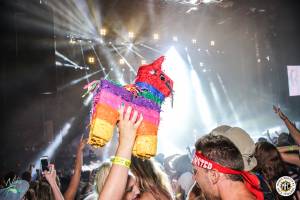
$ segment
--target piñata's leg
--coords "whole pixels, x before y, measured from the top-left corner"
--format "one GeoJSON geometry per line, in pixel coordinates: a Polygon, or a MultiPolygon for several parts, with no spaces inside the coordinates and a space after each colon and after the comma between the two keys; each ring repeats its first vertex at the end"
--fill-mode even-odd
{"type": "Polygon", "coordinates": [[[112,138],[114,127],[118,119],[119,115],[118,111],[115,109],[107,105],[102,103],[98,103],[96,106],[95,112],[94,112],[91,124],[88,143],[95,147],[101,147],[105,145],[112,138]]]}
{"type": "Polygon", "coordinates": [[[158,129],[157,126],[152,124],[152,123],[145,121],[143,121],[137,131],[137,136],[133,150],[133,155],[134,155],[141,158],[147,159],[156,155],[157,145],[157,133],[158,129]]]}

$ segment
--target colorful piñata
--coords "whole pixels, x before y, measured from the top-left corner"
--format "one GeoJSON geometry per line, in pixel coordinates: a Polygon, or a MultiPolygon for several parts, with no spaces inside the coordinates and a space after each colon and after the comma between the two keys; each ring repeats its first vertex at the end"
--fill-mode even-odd
{"type": "Polygon", "coordinates": [[[138,70],[137,76],[134,84],[128,85],[123,87],[117,84],[107,80],[101,80],[96,86],[94,83],[94,88],[90,87],[87,89],[91,90],[95,89],[93,99],[93,105],[90,126],[90,130],[88,143],[95,147],[103,147],[112,137],[114,127],[119,117],[118,109],[121,104],[125,104],[125,110],[129,105],[142,114],[144,119],[137,131],[137,136],[133,150],[133,155],[143,158],[148,158],[155,156],[157,147],[157,135],[160,118],[161,105],[166,97],[168,97],[172,92],[173,82],[161,69],[161,65],[165,57],[162,56],[151,64],[141,66],[138,70]]]}

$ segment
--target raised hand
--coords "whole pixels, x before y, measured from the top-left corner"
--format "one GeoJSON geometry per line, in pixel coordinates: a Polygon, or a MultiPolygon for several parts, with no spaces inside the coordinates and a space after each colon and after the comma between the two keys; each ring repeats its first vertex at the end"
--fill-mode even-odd
{"type": "Polygon", "coordinates": [[[49,167],[49,171],[44,171],[43,173],[46,179],[50,185],[52,190],[53,196],[54,194],[54,199],[57,200],[64,200],[64,198],[60,191],[60,190],[56,182],[56,172],[55,168],[53,164],[50,164],[49,167]]]}
{"type": "Polygon", "coordinates": [[[118,125],[119,131],[119,144],[122,145],[126,145],[133,146],[136,137],[136,133],[138,128],[143,120],[143,117],[141,113],[138,117],[138,112],[133,110],[132,107],[129,106],[126,111],[124,115],[124,111],[125,111],[124,105],[122,105],[118,112],[119,112],[119,121],[118,125]],[[131,118],[129,117],[132,116],[131,118]],[[132,113],[133,111],[133,115],[132,113]]]}
{"type": "MultiPolygon", "coordinates": [[[[137,130],[143,120],[143,116],[139,115],[137,111],[133,111],[132,107],[128,107],[124,114],[124,105],[122,105],[118,111],[119,113],[119,120],[118,124],[119,134],[119,145],[116,152],[115,156],[122,160],[126,160],[130,162],[132,153],[132,149],[134,145],[137,130]]],[[[128,175],[129,167],[125,165],[118,163],[113,163],[112,167],[101,192],[99,196],[98,200],[107,199],[114,200],[118,200],[122,199],[122,197],[125,191],[128,175]]]]}
{"type": "Polygon", "coordinates": [[[280,108],[275,106],[276,105],[273,105],[273,109],[276,114],[283,120],[287,119],[286,115],[284,114],[283,113],[280,108]]]}
{"type": "Polygon", "coordinates": [[[50,184],[55,183],[56,179],[56,172],[55,168],[53,164],[50,164],[49,167],[49,171],[44,171],[43,174],[46,179],[49,183],[50,184]]]}
{"type": "Polygon", "coordinates": [[[87,143],[87,139],[83,139],[83,135],[80,140],[80,142],[78,146],[78,149],[79,151],[83,151],[87,143]]]}

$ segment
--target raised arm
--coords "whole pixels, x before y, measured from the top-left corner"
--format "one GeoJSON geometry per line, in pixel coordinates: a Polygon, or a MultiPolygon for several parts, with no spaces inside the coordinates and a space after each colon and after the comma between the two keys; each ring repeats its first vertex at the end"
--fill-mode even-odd
{"type": "Polygon", "coordinates": [[[64,195],[65,200],[74,200],[77,192],[80,181],[81,174],[81,170],[83,163],[83,151],[85,146],[87,142],[87,140],[82,137],[78,146],[76,157],[74,172],[69,185],[64,195]]]}
{"type": "Polygon", "coordinates": [[[43,173],[46,179],[50,185],[54,196],[55,200],[64,200],[64,198],[57,184],[56,179],[56,172],[55,168],[53,164],[49,165],[49,171],[44,171],[43,173]]]}
{"type": "Polygon", "coordinates": [[[273,106],[274,112],[283,120],[291,135],[297,144],[300,145],[300,132],[296,127],[288,118],[280,109],[281,108],[279,108],[275,106],[273,106]]]}
{"type": "Polygon", "coordinates": [[[300,159],[299,154],[293,153],[280,153],[283,160],[288,163],[291,164],[295,165],[299,167],[300,167],[300,159]]]}
{"type": "Polygon", "coordinates": [[[291,152],[296,151],[300,151],[300,146],[296,145],[291,145],[293,146],[287,146],[277,147],[277,149],[280,153],[291,152]]]}
{"type": "Polygon", "coordinates": [[[125,115],[124,114],[124,106],[122,105],[119,111],[120,116],[119,117],[119,121],[118,125],[119,131],[119,142],[117,150],[115,156],[116,161],[112,161],[113,164],[109,174],[102,190],[99,196],[99,200],[104,200],[108,199],[113,200],[120,200],[124,194],[127,180],[128,176],[128,172],[130,163],[133,146],[135,141],[136,135],[137,130],[143,119],[141,114],[138,119],[138,114],[135,110],[130,120],[132,110],[131,106],[127,108],[125,115]]]}

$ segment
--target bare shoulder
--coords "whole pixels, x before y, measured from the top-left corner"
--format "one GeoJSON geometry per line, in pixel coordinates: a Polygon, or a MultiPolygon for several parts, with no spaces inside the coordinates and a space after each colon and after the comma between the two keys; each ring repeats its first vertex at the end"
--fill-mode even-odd
{"type": "Polygon", "coordinates": [[[139,199],[142,200],[156,200],[152,194],[148,192],[144,192],[140,197],[139,199]]]}
{"type": "MultiPolygon", "coordinates": [[[[142,200],[158,200],[149,192],[144,192],[140,197],[139,199],[142,200]]],[[[160,200],[170,200],[169,198],[162,194],[160,194],[159,197],[160,200]]]]}

